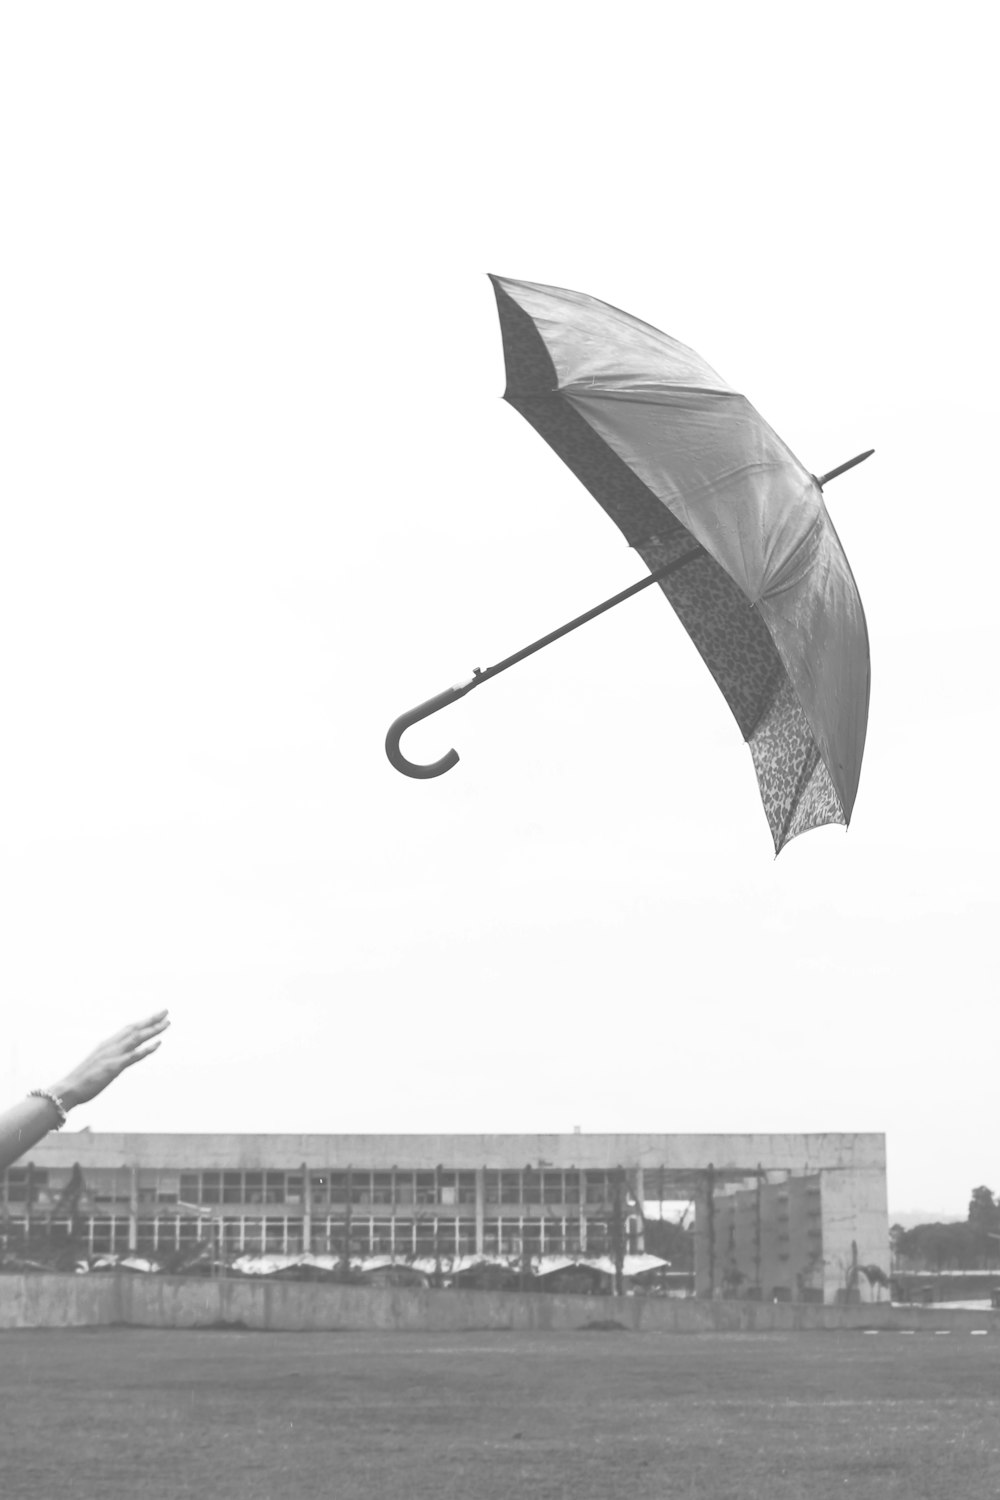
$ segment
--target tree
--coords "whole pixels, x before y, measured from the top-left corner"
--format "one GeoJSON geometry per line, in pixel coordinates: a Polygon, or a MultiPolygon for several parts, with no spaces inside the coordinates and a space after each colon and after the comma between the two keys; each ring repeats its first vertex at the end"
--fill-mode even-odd
{"type": "Polygon", "coordinates": [[[693,1233],[684,1225],[687,1209],[678,1221],[644,1218],[644,1243],[647,1252],[669,1261],[674,1271],[692,1271],[694,1258],[693,1233]]]}
{"type": "Polygon", "coordinates": [[[975,1230],[982,1232],[1000,1231],[1000,1203],[996,1199],[992,1190],[984,1185],[973,1189],[969,1205],[968,1222],[975,1230]]]}
{"type": "Polygon", "coordinates": [[[989,1187],[981,1185],[972,1190],[968,1216],[968,1225],[982,1262],[988,1264],[994,1260],[1000,1247],[1000,1202],[989,1187]]]}

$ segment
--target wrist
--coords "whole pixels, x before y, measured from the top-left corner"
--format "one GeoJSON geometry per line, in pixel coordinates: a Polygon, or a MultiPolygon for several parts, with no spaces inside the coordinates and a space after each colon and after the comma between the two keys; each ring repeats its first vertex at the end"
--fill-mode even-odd
{"type": "Polygon", "coordinates": [[[51,1091],[61,1102],[64,1109],[67,1113],[81,1102],[79,1092],[69,1080],[63,1080],[51,1085],[51,1091]]]}

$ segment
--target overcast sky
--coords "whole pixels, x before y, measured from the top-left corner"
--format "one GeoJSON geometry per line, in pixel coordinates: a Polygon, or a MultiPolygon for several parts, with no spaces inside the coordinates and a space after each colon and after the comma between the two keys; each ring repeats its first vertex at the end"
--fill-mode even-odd
{"type": "Polygon", "coordinates": [[[8,1097],[52,1080],[107,1031],[164,1004],[175,1022],[161,1053],[73,1119],[101,1131],[886,1131],[892,1208],[963,1212],[973,1184],[1000,1186],[996,945],[997,555],[995,77],[983,35],[988,7],[752,5],[232,5],[6,6],[0,24],[0,300],[2,741],[0,748],[1,1079],[8,1097]],[[462,764],[435,782],[406,780],[388,766],[381,743],[394,716],[641,577],[643,565],[572,475],[509,407],[490,272],[576,288],[616,304],[689,344],[751,400],[814,473],[873,445],[877,456],[827,491],[867,611],[874,663],[869,739],[852,825],[804,834],[775,861],[748,751],[720,694],[659,591],[651,589],[409,733],[407,753],[433,759],[455,744],[462,764]]]}

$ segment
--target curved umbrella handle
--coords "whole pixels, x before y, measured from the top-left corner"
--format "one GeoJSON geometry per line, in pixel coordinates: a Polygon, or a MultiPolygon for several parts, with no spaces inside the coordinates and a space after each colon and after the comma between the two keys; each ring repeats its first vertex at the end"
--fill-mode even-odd
{"type": "Polygon", "coordinates": [[[386,736],[385,747],[388,758],[395,769],[408,776],[419,779],[429,779],[443,774],[455,766],[460,758],[454,747],[437,761],[426,764],[415,763],[407,759],[400,750],[399,740],[407,728],[460,698],[481,680],[478,674],[466,681],[459,683],[399,716],[393,721],[386,736]]]}

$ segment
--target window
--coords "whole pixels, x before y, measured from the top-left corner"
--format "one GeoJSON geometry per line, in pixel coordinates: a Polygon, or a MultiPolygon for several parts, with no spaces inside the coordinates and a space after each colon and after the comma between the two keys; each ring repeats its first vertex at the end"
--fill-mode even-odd
{"type": "Polygon", "coordinates": [[[417,1256],[434,1256],[437,1250],[435,1224],[434,1220],[417,1221],[416,1228],[416,1243],[415,1247],[417,1256]]]}
{"type": "Polygon", "coordinates": [[[562,1252],[565,1238],[563,1221],[559,1219],[545,1219],[543,1227],[545,1253],[549,1254],[562,1252]]]}
{"type": "Polygon", "coordinates": [[[24,1168],[10,1168],[6,1175],[6,1195],[8,1203],[27,1203],[29,1199],[29,1183],[30,1187],[31,1202],[36,1198],[38,1187],[48,1187],[48,1170],[26,1167],[24,1168]]]}
{"type": "Polygon", "coordinates": [[[457,1202],[457,1174],[453,1172],[439,1172],[438,1179],[439,1202],[443,1205],[454,1206],[457,1202]]]}
{"type": "Polygon", "coordinates": [[[263,1234],[262,1236],[263,1225],[261,1219],[244,1219],[243,1230],[243,1248],[245,1253],[259,1254],[262,1248],[263,1234]]]}
{"type": "Polygon", "coordinates": [[[198,1173],[182,1173],[180,1177],[180,1200],[196,1204],[200,1202],[200,1182],[198,1173]]]}
{"type": "Polygon", "coordinates": [[[329,1174],[329,1200],[331,1204],[347,1204],[347,1174],[343,1172],[334,1172],[329,1174]]]}
{"type": "Polygon", "coordinates": [[[437,1190],[434,1172],[418,1172],[416,1176],[416,1204],[421,1205],[429,1205],[437,1202],[437,1190]]]}
{"type": "Polygon", "coordinates": [[[92,1249],[94,1254],[109,1253],[112,1248],[113,1222],[111,1218],[99,1218],[95,1217],[92,1221],[92,1249]]]}
{"type": "Polygon", "coordinates": [[[371,1246],[373,1254],[381,1254],[388,1255],[392,1253],[392,1220],[373,1220],[371,1246]]]}
{"type": "Polygon", "coordinates": [[[286,1175],[285,1202],[290,1203],[301,1204],[303,1200],[303,1177],[300,1173],[286,1175]]]}
{"type": "Polygon", "coordinates": [[[224,1172],[222,1180],[222,1202],[228,1204],[238,1204],[243,1202],[243,1185],[241,1172],[224,1172]]]}
{"type": "Polygon", "coordinates": [[[376,1205],[389,1205],[393,1202],[392,1179],[392,1172],[385,1172],[381,1173],[374,1173],[372,1179],[372,1189],[371,1202],[376,1205]]]}
{"type": "Polygon", "coordinates": [[[586,1193],[586,1204],[603,1205],[610,1201],[610,1195],[606,1172],[590,1172],[585,1173],[586,1193]]]}
{"type": "Polygon", "coordinates": [[[484,1224],[484,1253],[494,1255],[499,1253],[500,1221],[496,1219],[485,1219],[484,1224]]]}
{"type": "Polygon", "coordinates": [[[507,1219],[500,1221],[499,1254],[513,1256],[520,1253],[521,1247],[520,1224],[518,1220],[507,1219]]]}
{"type": "Polygon", "coordinates": [[[476,1247],[476,1228],[475,1219],[461,1219],[457,1221],[458,1232],[457,1253],[465,1255],[475,1253],[476,1247]]]}
{"type": "Polygon", "coordinates": [[[225,1218],[222,1225],[222,1243],[224,1252],[228,1255],[236,1254],[240,1251],[242,1239],[242,1221],[238,1218],[225,1218]]]}
{"type": "Polygon", "coordinates": [[[523,1175],[523,1201],[527,1204],[537,1204],[541,1202],[541,1175],[538,1171],[526,1170],[523,1175]]]}
{"type": "MultiPolygon", "coordinates": [[[[200,1202],[206,1204],[217,1204],[221,1202],[222,1176],[220,1172],[215,1171],[202,1173],[201,1196],[200,1202]]],[[[191,1201],[198,1202],[196,1198],[191,1201]]]]}
{"type": "Polygon", "coordinates": [[[352,1219],[351,1227],[351,1253],[366,1256],[372,1254],[372,1244],[371,1221],[368,1217],[352,1219]]]}
{"type": "Polygon", "coordinates": [[[286,1186],[286,1174],[282,1172],[265,1172],[264,1198],[265,1204],[280,1204],[285,1202],[286,1186]]]}
{"type": "Polygon", "coordinates": [[[366,1206],[371,1204],[371,1174],[367,1171],[352,1171],[351,1176],[351,1200],[353,1204],[366,1206]]]}
{"type": "Polygon", "coordinates": [[[521,1200],[521,1172],[514,1172],[502,1172],[501,1177],[501,1203],[506,1204],[519,1204],[521,1200]]]}
{"type": "Polygon", "coordinates": [[[463,1206],[467,1205],[474,1206],[476,1202],[476,1176],[474,1172],[459,1172],[457,1176],[458,1203],[463,1206]]]}
{"type": "Polygon", "coordinates": [[[598,1254],[605,1253],[609,1247],[608,1226],[606,1222],[588,1219],[586,1233],[587,1254],[598,1254]]]}
{"type": "Polygon", "coordinates": [[[437,1249],[442,1255],[455,1256],[458,1235],[457,1231],[458,1227],[457,1221],[450,1219],[443,1219],[438,1221],[437,1237],[437,1249]]]}
{"type": "Polygon", "coordinates": [[[484,1184],[485,1202],[495,1204],[500,1202],[500,1172],[489,1170],[484,1173],[484,1184]]]}
{"type": "Polygon", "coordinates": [[[286,1228],[286,1246],[288,1254],[299,1254],[304,1250],[303,1220],[299,1218],[288,1218],[286,1228]]]}
{"type": "Polygon", "coordinates": [[[285,1220],[281,1218],[265,1218],[265,1253],[283,1253],[285,1246],[285,1220]]]}
{"type": "Polygon", "coordinates": [[[177,1231],[177,1221],[173,1219],[159,1219],[156,1223],[156,1248],[158,1254],[171,1254],[176,1252],[178,1244],[177,1231]]]}
{"type": "Polygon", "coordinates": [[[20,1217],[6,1216],[0,1220],[0,1242],[9,1248],[22,1244],[27,1227],[26,1219],[20,1217]]]}
{"type": "Polygon", "coordinates": [[[180,1174],[176,1172],[162,1172],[140,1173],[140,1179],[152,1180],[156,1188],[156,1201],[160,1203],[176,1203],[180,1195],[180,1174]]]}
{"type": "Polygon", "coordinates": [[[560,1204],[565,1201],[563,1197],[564,1187],[563,1176],[561,1172],[546,1171],[543,1178],[542,1201],[547,1204],[560,1204]]]}
{"type": "Polygon", "coordinates": [[[412,1255],[414,1243],[414,1226],[412,1220],[397,1218],[394,1223],[394,1240],[395,1254],[404,1257],[412,1255]]]}
{"type": "Polygon", "coordinates": [[[329,1181],[326,1173],[311,1174],[310,1188],[313,1208],[325,1207],[329,1200],[329,1181]]]}

